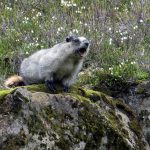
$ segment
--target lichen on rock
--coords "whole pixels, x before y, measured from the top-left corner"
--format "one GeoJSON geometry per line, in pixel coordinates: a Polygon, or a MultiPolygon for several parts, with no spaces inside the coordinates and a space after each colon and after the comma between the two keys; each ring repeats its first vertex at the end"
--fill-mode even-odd
{"type": "Polygon", "coordinates": [[[0,104],[0,149],[8,150],[11,149],[19,149],[23,150],[32,149],[42,149],[49,150],[53,149],[55,150],[60,149],[64,150],[68,149],[85,150],[83,149],[95,150],[99,149],[126,150],[131,149],[140,150],[140,148],[146,149],[144,138],[140,127],[138,128],[138,132],[133,128],[132,124],[133,118],[137,125],[139,125],[135,115],[129,107],[118,100],[111,97],[101,92],[85,89],[84,88],[74,89],[69,93],[62,93],[52,94],[45,92],[39,92],[39,85],[37,88],[34,84],[34,87],[27,87],[17,88],[4,96],[0,104]]]}

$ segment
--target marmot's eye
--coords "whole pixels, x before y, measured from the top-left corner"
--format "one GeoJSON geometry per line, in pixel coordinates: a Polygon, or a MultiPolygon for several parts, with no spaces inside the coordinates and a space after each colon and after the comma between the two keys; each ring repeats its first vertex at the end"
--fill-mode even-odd
{"type": "Polygon", "coordinates": [[[79,43],[81,41],[77,38],[76,38],[73,40],[75,43],[79,43]]]}
{"type": "Polygon", "coordinates": [[[67,36],[66,41],[67,42],[71,41],[70,40],[67,36]]]}
{"type": "Polygon", "coordinates": [[[70,42],[74,40],[74,37],[73,36],[69,36],[66,38],[66,42],[70,42]]]}

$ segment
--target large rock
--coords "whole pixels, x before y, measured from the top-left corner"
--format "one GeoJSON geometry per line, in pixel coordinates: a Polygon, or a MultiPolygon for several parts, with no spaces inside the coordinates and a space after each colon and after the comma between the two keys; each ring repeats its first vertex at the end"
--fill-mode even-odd
{"type": "Polygon", "coordinates": [[[137,116],[139,121],[142,126],[142,129],[145,137],[149,145],[150,145],[150,81],[133,81],[127,82],[121,78],[110,75],[104,75],[102,79],[94,88],[95,89],[103,92],[107,94],[112,96],[112,97],[120,99],[123,103],[126,103],[134,112],[137,116]]]}
{"type": "Polygon", "coordinates": [[[150,81],[145,81],[141,83],[140,83],[135,86],[132,86],[129,90],[128,94],[124,93],[124,96],[123,96],[127,103],[137,112],[140,123],[141,122],[143,130],[143,132],[149,145],[150,145],[150,81]]]}
{"type": "Polygon", "coordinates": [[[10,91],[1,91],[0,94],[0,150],[30,150],[28,149],[44,150],[91,150],[146,150],[146,143],[143,136],[141,127],[139,123],[131,109],[120,101],[106,95],[100,92],[84,89],[80,89],[68,94],[60,93],[62,94],[51,94],[44,92],[30,92],[32,88],[30,88],[30,91],[25,88],[20,88],[10,91]]]}

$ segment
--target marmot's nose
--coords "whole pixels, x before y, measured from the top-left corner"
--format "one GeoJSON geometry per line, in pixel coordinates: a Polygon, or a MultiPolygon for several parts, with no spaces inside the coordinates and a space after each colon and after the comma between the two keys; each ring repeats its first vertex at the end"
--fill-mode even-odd
{"type": "Polygon", "coordinates": [[[85,41],[84,44],[88,47],[89,46],[89,42],[87,41],[85,41]]]}

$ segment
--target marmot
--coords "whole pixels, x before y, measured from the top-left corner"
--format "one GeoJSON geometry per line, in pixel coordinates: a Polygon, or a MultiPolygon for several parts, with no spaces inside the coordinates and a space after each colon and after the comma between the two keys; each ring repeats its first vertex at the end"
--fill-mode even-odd
{"type": "Polygon", "coordinates": [[[58,82],[62,84],[64,88],[64,91],[68,91],[68,87],[74,83],[79,72],[82,66],[84,58],[85,58],[89,50],[89,41],[84,37],[70,36],[66,38],[66,41],[55,45],[52,48],[46,49],[41,50],[36,52],[27,58],[25,58],[21,64],[20,71],[20,76],[14,75],[16,76],[12,76],[5,81],[5,86],[8,87],[25,84],[26,85],[32,84],[43,83],[45,82],[48,87],[51,91],[55,91],[55,87],[53,83],[58,82]]]}

